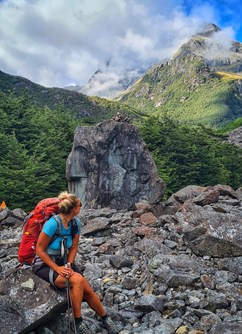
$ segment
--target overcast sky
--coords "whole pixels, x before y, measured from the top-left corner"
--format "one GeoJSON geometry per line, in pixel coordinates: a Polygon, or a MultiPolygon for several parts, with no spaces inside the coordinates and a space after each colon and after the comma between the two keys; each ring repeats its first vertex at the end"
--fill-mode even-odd
{"type": "Polygon", "coordinates": [[[109,74],[115,80],[125,72],[131,73],[141,68],[146,68],[172,56],[179,46],[200,28],[201,24],[205,22],[212,22],[218,25],[223,30],[225,38],[240,40],[241,18],[242,5],[240,0],[211,0],[205,1],[195,0],[52,0],[0,0],[0,70],[10,74],[23,76],[34,82],[50,87],[63,87],[69,85],[85,85],[94,72],[99,68],[103,69],[108,62],[111,69],[109,74]]]}

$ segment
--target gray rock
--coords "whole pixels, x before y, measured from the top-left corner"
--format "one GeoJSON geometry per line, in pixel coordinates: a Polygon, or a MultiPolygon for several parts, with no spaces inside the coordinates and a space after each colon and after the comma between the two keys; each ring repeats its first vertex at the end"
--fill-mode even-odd
{"type": "Polygon", "coordinates": [[[223,333],[224,334],[237,334],[242,333],[242,321],[237,321],[239,322],[224,322],[220,324],[218,324],[213,327],[210,332],[212,334],[219,334],[223,333]]]}
{"type": "Polygon", "coordinates": [[[151,325],[149,326],[154,329],[154,333],[167,334],[174,334],[177,329],[182,323],[182,319],[178,318],[170,319],[163,319],[159,313],[155,312],[151,312],[144,316],[143,321],[151,325]]]}
{"type": "Polygon", "coordinates": [[[236,190],[236,194],[238,198],[238,199],[242,200],[242,187],[241,187],[236,190]]]}
{"type": "Polygon", "coordinates": [[[8,276],[7,283],[5,286],[4,296],[0,297],[0,312],[3,323],[1,330],[1,334],[13,334],[20,333],[25,328],[29,327],[33,323],[49,313],[58,305],[62,305],[62,310],[66,310],[67,303],[65,299],[66,295],[62,296],[57,294],[51,289],[47,283],[39,278],[30,271],[23,269],[17,269],[8,276]],[[33,292],[29,291],[26,291],[26,282],[31,279],[34,282],[31,287],[35,286],[33,292]]]}
{"type": "Polygon", "coordinates": [[[241,256],[242,254],[242,245],[241,247],[227,240],[226,240],[209,235],[207,235],[198,238],[190,243],[190,247],[193,251],[195,253],[200,255],[204,255],[208,254],[215,257],[239,256],[241,256]]]}
{"type": "Polygon", "coordinates": [[[118,209],[126,209],[131,207],[136,203],[142,201],[147,201],[151,204],[157,203],[161,200],[165,190],[165,183],[159,178],[156,166],[145,144],[140,137],[137,129],[129,123],[125,122],[118,122],[111,120],[99,124],[94,127],[83,126],[76,129],[73,146],[73,148],[67,160],[67,177],[69,185],[69,189],[81,198],[84,208],[91,208],[108,207],[118,209]]]}
{"type": "Polygon", "coordinates": [[[207,188],[194,185],[190,185],[180,190],[173,194],[174,198],[180,203],[184,203],[184,202],[197,196],[201,194],[205,191],[205,189],[207,188]]]}
{"type": "Polygon", "coordinates": [[[0,213],[0,222],[1,222],[5,219],[11,214],[11,210],[7,209],[9,208],[4,208],[0,213]]]}
{"type": "Polygon", "coordinates": [[[208,187],[208,189],[212,188],[216,191],[220,191],[219,192],[221,196],[225,196],[228,195],[229,197],[237,199],[237,196],[236,191],[229,186],[227,185],[223,185],[219,184],[212,187],[208,187]]]}
{"type": "Polygon", "coordinates": [[[124,288],[130,290],[135,288],[136,286],[136,279],[134,278],[125,276],[123,279],[122,284],[124,288]]]}
{"type": "MultiPolygon", "coordinates": [[[[136,218],[141,214],[135,211],[119,210],[107,208],[84,210],[80,215],[85,235],[80,240],[76,263],[83,271],[85,276],[98,294],[108,310],[112,312],[113,319],[120,329],[121,333],[153,333],[175,334],[178,328],[183,329],[187,326],[192,334],[199,329],[207,334],[227,333],[240,333],[242,318],[242,292],[241,288],[242,276],[242,256],[234,256],[240,254],[241,232],[241,204],[228,186],[218,185],[214,191],[214,187],[208,187],[199,192],[199,188],[192,187],[180,192],[180,204],[174,199],[173,214],[162,213],[152,227],[144,226],[136,218]],[[211,196],[220,192],[217,204],[210,201],[202,202],[211,196]],[[220,209],[214,211],[215,205],[220,209]],[[183,203],[181,199],[187,198],[183,203]],[[234,205],[230,205],[231,199],[234,205]]],[[[58,333],[63,334],[67,332],[66,293],[58,294],[50,288],[48,284],[36,277],[30,270],[17,268],[17,252],[22,230],[21,226],[10,226],[3,225],[0,232],[0,316],[4,330],[3,334],[16,333],[58,333]],[[32,278],[35,284],[26,284],[32,278]]],[[[83,303],[83,314],[93,332],[106,334],[106,330],[102,328],[88,305],[83,303]]],[[[5,218],[14,216],[10,209],[5,218]]],[[[146,208],[150,211],[150,206],[146,204],[146,208]]]]}
{"type": "Polygon", "coordinates": [[[219,316],[213,313],[209,313],[209,314],[202,316],[199,323],[200,323],[200,328],[205,331],[205,332],[209,330],[214,326],[217,324],[220,324],[222,321],[219,316]]]}
{"type": "Polygon", "coordinates": [[[240,275],[242,274],[242,257],[237,257],[233,258],[228,258],[220,259],[218,262],[218,266],[220,270],[225,269],[230,271],[235,274],[240,275]]]}
{"type": "Polygon", "coordinates": [[[3,221],[2,219],[1,225],[4,226],[22,226],[22,220],[21,220],[18,218],[16,218],[12,216],[10,216],[6,217],[3,221]]]}
{"type": "Polygon", "coordinates": [[[242,148],[242,126],[239,127],[229,133],[229,140],[228,138],[229,143],[233,144],[239,147],[240,148],[242,148]]]}
{"type": "Polygon", "coordinates": [[[172,272],[170,277],[167,282],[164,282],[170,287],[178,287],[182,285],[187,286],[193,285],[193,284],[199,280],[200,276],[191,273],[177,272],[172,272]]]}
{"type": "Polygon", "coordinates": [[[180,225],[180,228],[185,235],[187,235],[190,241],[189,246],[195,254],[208,255],[216,257],[221,257],[238,256],[242,255],[242,248],[241,244],[242,232],[242,217],[240,217],[240,213],[234,211],[231,213],[226,211],[226,213],[216,212],[209,206],[202,207],[189,203],[189,206],[183,207],[183,209],[176,213],[176,217],[180,225]]]}
{"type": "Polygon", "coordinates": [[[28,322],[26,310],[17,303],[10,297],[6,296],[2,296],[0,299],[0,303],[1,325],[1,333],[4,334],[17,334],[21,329],[25,328],[29,324],[28,322]]]}
{"type": "Polygon", "coordinates": [[[159,297],[152,295],[144,295],[135,302],[135,309],[141,311],[145,313],[153,311],[161,311],[161,313],[164,309],[164,300],[160,297],[159,297]]]}
{"type": "Polygon", "coordinates": [[[82,229],[82,235],[93,235],[100,231],[106,230],[110,228],[110,222],[108,218],[104,217],[97,218],[95,218],[89,221],[82,229]]]}
{"type": "Polygon", "coordinates": [[[119,256],[111,256],[110,259],[110,264],[116,268],[120,268],[118,269],[125,267],[132,267],[133,263],[133,259],[130,257],[124,257],[126,258],[119,256]]]}

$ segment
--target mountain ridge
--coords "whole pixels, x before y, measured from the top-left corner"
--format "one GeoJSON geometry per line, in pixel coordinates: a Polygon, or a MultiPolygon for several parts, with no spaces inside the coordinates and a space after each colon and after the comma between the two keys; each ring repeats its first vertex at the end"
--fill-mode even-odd
{"type": "Polygon", "coordinates": [[[164,64],[159,64],[155,66],[126,90],[117,99],[146,112],[159,116],[166,114],[170,117],[189,124],[200,124],[215,127],[220,127],[237,118],[242,117],[242,44],[235,41],[231,41],[230,47],[219,40],[220,29],[215,25],[207,32],[198,34],[194,36],[180,47],[174,55],[172,59],[164,64]]]}
{"type": "Polygon", "coordinates": [[[95,119],[96,121],[100,121],[111,118],[115,114],[121,111],[128,114],[131,117],[139,118],[141,114],[131,107],[126,107],[125,105],[99,97],[91,97],[79,92],[67,90],[67,89],[55,87],[49,88],[33,82],[28,79],[21,76],[16,76],[8,74],[0,70],[0,91],[5,94],[9,94],[11,93],[17,96],[27,94],[33,104],[39,107],[46,106],[51,109],[55,109],[59,107],[63,107],[68,112],[80,119],[83,118],[95,119]]]}

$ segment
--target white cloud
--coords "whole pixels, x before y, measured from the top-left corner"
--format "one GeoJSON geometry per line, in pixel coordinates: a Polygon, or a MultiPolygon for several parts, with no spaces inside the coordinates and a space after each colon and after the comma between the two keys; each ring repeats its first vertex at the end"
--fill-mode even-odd
{"type": "MultiPolygon", "coordinates": [[[[234,38],[234,34],[233,30],[230,29],[232,28],[227,28],[223,30],[218,32],[211,37],[211,38],[206,41],[206,48],[203,53],[201,51],[201,55],[208,60],[212,60],[211,61],[215,58],[219,58],[225,62],[227,58],[231,56],[231,42],[234,38]]],[[[234,60],[235,62],[237,58],[241,60],[241,54],[238,53],[234,55],[234,60]]]]}
{"type": "Polygon", "coordinates": [[[0,69],[8,73],[23,76],[35,82],[48,86],[57,86],[62,87],[72,84],[84,85],[98,68],[105,69],[108,61],[110,65],[107,84],[101,81],[105,90],[112,81],[118,84],[125,72],[128,76],[139,69],[146,68],[165,59],[170,58],[180,45],[188,39],[199,28],[204,15],[208,20],[216,18],[213,8],[207,4],[191,11],[189,15],[184,14],[181,0],[152,0],[71,0],[3,0],[0,4],[0,69]]]}

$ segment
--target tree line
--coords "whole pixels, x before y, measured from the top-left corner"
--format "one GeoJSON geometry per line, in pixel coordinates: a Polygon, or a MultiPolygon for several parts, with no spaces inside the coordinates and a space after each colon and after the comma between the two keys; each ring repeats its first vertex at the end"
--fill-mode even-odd
{"type": "MultiPolygon", "coordinates": [[[[0,93],[0,113],[1,117],[0,128],[0,202],[5,201],[10,209],[19,207],[29,212],[38,201],[45,197],[51,197],[68,188],[66,177],[66,161],[72,147],[75,129],[79,125],[85,125],[85,119],[79,120],[61,107],[52,110],[47,107],[34,107],[27,95],[17,97],[12,94],[6,94],[0,93]]],[[[206,186],[220,183],[227,184],[236,189],[242,185],[242,174],[241,151],[233,145],[226,143],[224,136],[204,127],[198,126],[194,127],[182,125],[165,117],[159,120],[151,116],[147,116],[139,124],[140,133],[147,145],[154,158],[160,175],[167,185],[166,197],[185,186],[191,184],[206,186]]]]}
{"type": "Polygon", "coordinates": [[[241,160],[242,150],[235,146],[228,143],[224,134],[203,126],[189,126],[181,124],[165,116],[159,120],[154,117],[148,117],[142,124],[140,129],[142,136],[154,158],[160,175],[167,185],[167,189],[166,196],[167,196],[188,185],[212,186],[218,184],[223,184],[230,185],[234,190],[242,186],[242,167],[241,160]]]}
{"type": "Polygon", "coordinates": [[[61,108],[55,110],[51,110],[47,107],[41,108],[31,106],[30,101],[26,95],[20,97],[16,97],[11,94],[9,95],[0,94],[0,113],[1,117],[0,130],[0,201],[4,200],[11,209],[18,207],[28,211],[33,208],[34,204],[44,197],[54,197],[61,191],[67,189],[67,182],[65,176],[65,162],[72,146],[74,130],[78,123],[76,119],[61,108]]]}

